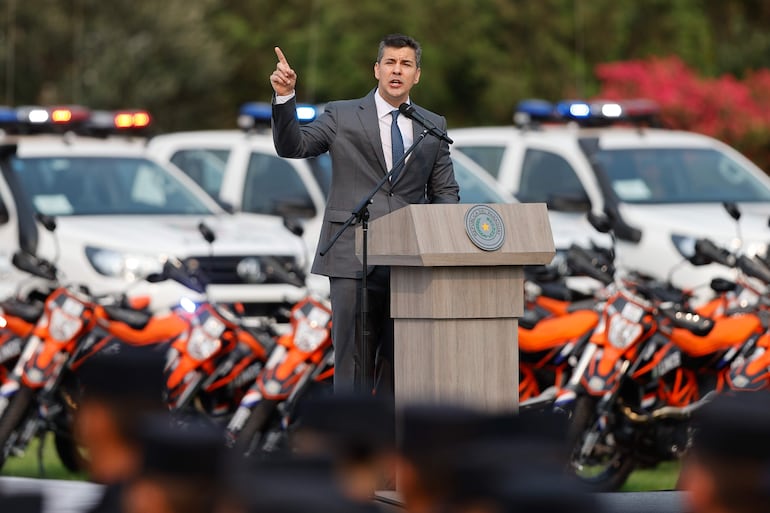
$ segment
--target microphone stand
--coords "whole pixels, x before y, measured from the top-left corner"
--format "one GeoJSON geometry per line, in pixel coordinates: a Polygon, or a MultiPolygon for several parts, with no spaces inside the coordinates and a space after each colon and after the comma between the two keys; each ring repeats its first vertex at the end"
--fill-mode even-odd
{"type": "Polygon", "coordinates": [[[394,170],[405,164],[406,159],[425,138],[429,131],[426,127],[420,134],[414,142],[394,164],[391,168],[356,206],[347,220],[331,239],[325,243],[318,253],[323,257],[344,232],[349,227],[355,222],[360,222],[362,226],[362,268],[360,322],[360,355],[362,371],[356,381],[355,385],[358,392],[372,393],[373,385],[374,368],[367,364],[370,360],[369,356],[372,350],[368,325],[368,318],[369,312],[367,282],[368,260],[368,226],[370,214],[368,208],[376,194],[390,178],[394,170]]]}

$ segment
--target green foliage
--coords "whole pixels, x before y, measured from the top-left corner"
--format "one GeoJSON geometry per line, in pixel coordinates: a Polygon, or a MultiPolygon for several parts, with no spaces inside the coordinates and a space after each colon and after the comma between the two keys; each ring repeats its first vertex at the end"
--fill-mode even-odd
{"type": "Polygon", "coordinates": [[[362,96],[375,85],[372,69],[379,39],[388,32],[403,32],[415,36],[424,46],[423,76],[413,95],[418,102],[447,116],[451,126],[510,123],[513,106],[525,96],[551,99],[594,96],[600,86],[592,73],[597,63],[675,55],[703,76],[742,75],[768,65],[770,5],[762,0],[457,0],[366,2],[355,0],[109,0],[6,0],[0,8],[0,85],[5,104],[79,103],[95,107],[144,107],[152,110],[161,130],[233,127],[237,106],[244,101],[268,100],[271,94],[268,78],[275,65],[273,46],[281,46],[299,76],[298,93],[301,100],[315,102],[362,96]]]}

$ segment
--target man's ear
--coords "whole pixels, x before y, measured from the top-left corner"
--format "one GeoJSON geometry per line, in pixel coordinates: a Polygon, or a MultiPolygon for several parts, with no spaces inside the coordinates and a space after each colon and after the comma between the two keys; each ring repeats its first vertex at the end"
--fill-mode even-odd
{"type": "Polygon", "coordinates": [[[378,81],[379,79],[379,62],[375,62],[374,67],[374,76],[378,81]]]}
{"type": "Polygon", "coordinates": [[[421,74],[421,68],[418,68],[416,71],[415,75],[414,84],[417,84],[419,81],[421,74]]]}

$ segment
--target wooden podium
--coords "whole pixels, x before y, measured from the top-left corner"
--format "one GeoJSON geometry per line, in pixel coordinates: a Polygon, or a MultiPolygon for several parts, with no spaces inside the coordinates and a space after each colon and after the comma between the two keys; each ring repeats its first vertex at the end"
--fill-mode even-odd
{"type": "MultiPolygon", "coordinates": [[[[553,239],[545,204],[500,204],[476,206],[466,204],[410,205],[369,223],[368,264],[391,266],[391,314],[394,320],[395,383],[396,407],[415,402],[453,403],[491,411],[516,409],[518,404],[518,319],[523,313],[523,265],[550,263],[555,253],[553,239]],[[470,237],[475,236],[478,242],[486,244],[470,226],[469,217],[485,232],[496,231],[498,249],[481,249],[470,237]],[[505,236],[499,240],[501,230],[505,236]]],[[[362,232],[360,226],[357,230],[356,250],[360,259],[362,251],[362,232]]]]}

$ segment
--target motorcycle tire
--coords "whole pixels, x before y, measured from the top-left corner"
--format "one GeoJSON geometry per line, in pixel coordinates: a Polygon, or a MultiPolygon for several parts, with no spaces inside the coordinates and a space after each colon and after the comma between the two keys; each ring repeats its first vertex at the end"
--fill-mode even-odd
{"type": "Polygon", "coordinates": [[[620,489],[636,466],[634,458],[629,454],[618,450],[599,472],[588,475],[584,475],[577,472],[578,466],[575,461],[583,443],[584,437],[597,421],[596,412],[596,401],[590,397],[583,396],[577,399],[572,415],[568,431],[568,440],[571,448],[570,461],[570,469],[582,483],[586,485],[591,491],[600,492],[607,492],[616,491],[620,489]]]}
{"type": "Polygon", "coordinates": [[[8,404],[0,418],[0,469],[2,467],[9,456],[11,448],[9,442],[14,432],[28,416],[33,403],[35,391],[27,387],[22,385],[10,399],[8,404]]]}
{"type": "Polygon", "coordinates": [[[246,421],[243,427],[237,435],[233,448],[237,453],[248,456],[258,450],[264,436],[268,430],[272,420],[273,414],[276,412],[279,401],[262,399],[255,407],[246,421]]]}
{"type": "Polygon", "coordinates": [[[87,461],[81,452],[80,448],[75,442],[71,436],[64,434],[57,433],[54,438],[55,448],[60,461],[67,470],[73,473],[79,473],[84,471],[87,467],[87,461]]]}

